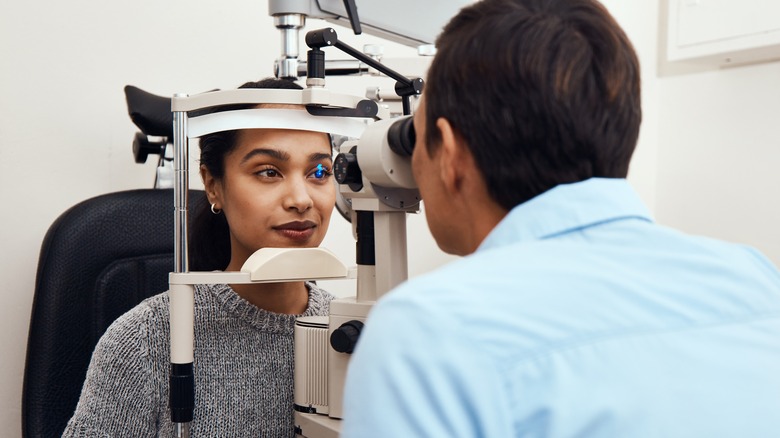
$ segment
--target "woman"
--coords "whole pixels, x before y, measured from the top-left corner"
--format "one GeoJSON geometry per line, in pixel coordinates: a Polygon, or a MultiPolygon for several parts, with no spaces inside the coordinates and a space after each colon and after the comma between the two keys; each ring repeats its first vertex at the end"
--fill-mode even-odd
{"type": "MultiPolygon", "coordinates": [[[[195,215],[190,246],[190,271],[217,270],[238,271],[251,254],[261,247],[314,247],[320,244],[327,231],[336,196],[331,177],[331,144],[328,134],[310,131],[267,129],[250,129],[209,134],[201,138],[201,173],[208,202],[203,211],[195,215]]],[[[195,410],[191,430],[192,437],[238,436],[293,437],[293,326],[298,315],[327,315],[331,295],[308,281],[270,284],[197,285],[195,295],[195,410]]],[[[168,404],[169,341],[168,292],[149,298],[115,321],[97,344],[76,411],[63,436],[108,436],[115,437],[174,436],[168,404]]],[[[244,84],[241,88],[299,88],[295,83],[274,79],[244,84]]]]}

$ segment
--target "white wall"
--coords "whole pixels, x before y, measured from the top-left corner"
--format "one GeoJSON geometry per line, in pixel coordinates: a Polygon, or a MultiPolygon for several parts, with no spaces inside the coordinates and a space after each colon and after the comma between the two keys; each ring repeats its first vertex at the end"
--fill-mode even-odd
{"type": "MultiPolygon", "coordinates": [[[[134,164],[130,147],[135,129],[127,115],[122,88],[129,83],[161,95],[235,87],[246,81],[272,75],[272,60],[279,55],[279,38],[263,0],[229,0],[221,2],[194,0],[37,1],[5,0],[0,4],[0,191],[4,207],[0,230],[0,278],[4,283],[0,317],[0,437],[20,435],[20,401],[27,332],[38,253],[45,230],[68,207],[91,196],[112,191],[151,186],[154,173],[152,160],[144,165],[134,164]]],[[[662,0],[635,2],[604,0],[635,44],[642,63],[644,123],[629,178],[662,222],[692,231],[754,244],[780,262],[780,249],[774,224],[780,223],[777,204],[778,122],[780,63],[675,76],[660,76],[657,60],[659,10],[662,0]]],[[[426,230],[422,214],[409,219],[410,275],[417,275],[449,259],[436,249],[426,230]]],[[[348,261],[354,259],[350,228],[336,216],[325,244],[348,261]]],[[[413,50],[386,42],[387,56],[412,56],[413,50]]],[[[355,39],[339,27],[339,36],[355,47],[378,40],[367,37],[355,39]]],[[[333,81],[333,88],[350,87],[350,81],[333,81]]],[[[343,283],[336,292],[348,293],[350,285],[343,283]]],[[[327,26],[320,21],[308,27],[327,26]]]]}
{"type": "MultiPolygon", "coordinates": [[[[780,221],[780,171],[780,61],[766,62],[723,68],[717,67],[715,55],[710,62],[687,61],[670,63],[666,61],[667,27],[675,25],[662,20],[659,38],[659,90],[657,187],[656,215],[659,222],[689,232],[754,246],[780,266],[780,232],[777,226],[780,221]]],[[[703,4],[712,13],[738,8],[753,14],[764,13],[774,17],[778,8],[776,4],[732,1],[703,4]]],[[[714,27],[708,27],[706,33],[714,39],[708,50],[724,49],[746,43],[744,52],[731,57],[754,57],[756,50],[748,49],[750,38],[738,41],[713,37],[714,27]]],[[[745,34],[757,33],[769,18],[756,17],[754,21],[741,19],[732,26],[745,26],[745,34]]],[[[666,16],[672,0],[663,0],[659,6],[662,18],[666,16]]],[[[685,3],[685,7],[695,8],[701,5],[685,3]]],[[[776,53],[763,59],[777,59],[776,53]]]]}
{"type": "Polygon", "coordinates": [[[664,78],[661,93],[663,105],[660,122],[657,199],[657,217],[660,222],[687,231],[755,246],[771,258],[775,264],[780,264],[780,139],[780,62],[672,76],[664,78]]]}

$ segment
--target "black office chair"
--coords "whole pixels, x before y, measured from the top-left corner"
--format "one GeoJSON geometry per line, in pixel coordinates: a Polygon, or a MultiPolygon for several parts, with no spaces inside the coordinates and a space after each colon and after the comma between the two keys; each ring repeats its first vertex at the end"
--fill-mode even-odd
{"type": "MultiPolygon", "coordinates": [[[[22,401],[22,432],[24,437],[60,437],[75,409],[93,350],[100,337],[115,319],[144,299],[168,289],[168,274],[174,269],[174,204],[173,189],[139,189],[101,195],[79,203],[62,214],[49,228],[41,247],[29,333],[22,401]]],[[[189,192],[190,213],[206,198],[203,191],[189,192]]]]}

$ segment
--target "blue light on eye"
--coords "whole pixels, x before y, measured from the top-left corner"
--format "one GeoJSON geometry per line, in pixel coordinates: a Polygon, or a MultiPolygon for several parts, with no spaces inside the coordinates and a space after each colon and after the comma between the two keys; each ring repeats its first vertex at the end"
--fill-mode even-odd
{"type": "Polygon", "coordinates": [[[322,178],[325,174],[325,170],[322,164],[318,164],[316,168],[316,170],[314,174],[316,178],[322,178]]]}

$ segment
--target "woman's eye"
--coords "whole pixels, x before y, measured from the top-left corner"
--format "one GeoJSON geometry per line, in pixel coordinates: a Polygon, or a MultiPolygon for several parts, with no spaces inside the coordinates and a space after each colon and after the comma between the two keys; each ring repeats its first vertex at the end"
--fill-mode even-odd
{"type": "Polygon", "coordinates": [[[256,171],[256,175],[264,177],[273,178],[279,177],[280,176],[279,172],[275,169],[269,169],[264,169],[257,172],[256,171]]]}
{"type": "Polygon", "coordinates": [[[310,175],[316,179],[323,179],[327,178],[332,175],[332,173],[328,167],[321,165],[323,164],[318,164],[314,170],[310,175]]]}

